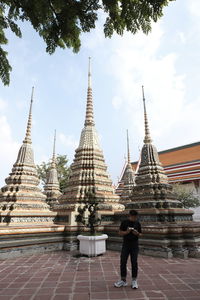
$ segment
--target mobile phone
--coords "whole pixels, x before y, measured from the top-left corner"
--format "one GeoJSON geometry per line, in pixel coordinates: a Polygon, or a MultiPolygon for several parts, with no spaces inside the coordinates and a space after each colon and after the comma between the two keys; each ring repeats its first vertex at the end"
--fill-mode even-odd
{"type": "Polygon", "coordinates": [[[131,227],[127,228],[130,230],[136,231],[135,228],[131,227]]]}

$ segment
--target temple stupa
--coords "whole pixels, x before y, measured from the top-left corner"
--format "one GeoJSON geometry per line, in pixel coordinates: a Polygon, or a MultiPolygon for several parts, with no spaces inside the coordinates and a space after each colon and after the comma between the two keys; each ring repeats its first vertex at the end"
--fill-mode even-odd
{"type": "Polygon", "coordinates": [[[34,157],[31,138],[32,116],[33,92],[34,89],[32,89],[31,101],[25,137],[21,146],[18,153],[17,159],[15,163],[9,176],[5,179],[6,185],[1,189],[0,198],[0,217],[1,225],[14,225],[23,223],[28,224],[34,223],[35,224],[53,223],[56,214],[50,210],[49,206],[46,202],[46,196],[42,192],[38,186],[40,181],[39,179],[34,161],[34,157]]]}
{"type": "Polygon", "coordinates": [[[95,126],[93,110],[93,102],[91,80],[91,75],[90,58],[89,61],[88,83],[87,98],[86,113],[84,127],[81,134],[79,145],[75,152],[74,160],[71,166],[71,171],[68,183],[63,195],[59,199],[59,204],[54,207],[60,217],[61,222],[67,222],[69,225],[76,226],[76,217],[78,208],[85,198],[88,193],[94,193],[97,201],[98,201],[98,206],[99,214],[104,215],[109,214],[113,214],[117,211],[122,211],[125,207],[119,203],[119,197],[115,193],[113,185],[107,170],[107,166],[106,166],[103,153],[99,143],[99,138],[95,126]]]}
{"type": "Polygon", "coordinates": [[[194,222],[192,216],[194,211],[184,208],[181,202],[177,200],[176,196],[173,192],[172,187],[168,182],[168,178],[159,160],[157,149],[152,143],[148,122],[147,115],[144,92],[144,88],[142,86],[143,97],[145,134],[143,146],[141,152],[141,157],[138,170],[135,176],[135,184],[133,188],[130,202],[126,204],[126,212],[130,209],[138,209],[143,228],[143,235],[140,241],[140,248],[142,253],[156,256],[169,257],[176,256],[184,258],[191,257],[200,257],[200,245],[199,241],[200,227],[200,223],[194,222]]]}
{"type": "Polygon", "coordinates": [[[116,189],[116,193],[120,196],[120,202],[124,203],[130,201],[130,197],[132,193],[133,185],[134,187],[135,176],[135,172],[132,167],[131,164],[130,153],[129,140],[128,129],[127,132],[127,160],[126,164],[124,168],[123,174],[120,180],[116,189]]]}
{"type": "Polygon", "coordinates": [[[47,198],[46,200],[49,205],[53,208],[54,204],[58,203],[58,199],[61,195],[58,178],[57,168],[56,161],[55,147],[56,145],[56,131],[55,131],[53,147],[53,153],[50,166],[47,175],[47,179],[44,188],[44,194],[45,194],[47,198]]]}
{"type": "Polygon", "coordinates": [[[168,178],[161,163],[160,164],[158,153],[156,147],[152,143],[148,122],[145,99],[144,94],[144,90],[142,86],[143,95],[144,117],[144,122],[145,132],[144,143],[141,152],[141,156],[139,166],[135,176],[135,185],[133,188],[131,198],[131,202],[126,205],[126,208],[135,208],[140,209],[141,219],[145,221],[174,221],[183,220],[187,221],[192,220],[192,216],[193,212],[190,210],[182,208],[182,205],[180,201],[176,199],[176,197],[172,190],[172,186],[168,182],[168,178]]]}

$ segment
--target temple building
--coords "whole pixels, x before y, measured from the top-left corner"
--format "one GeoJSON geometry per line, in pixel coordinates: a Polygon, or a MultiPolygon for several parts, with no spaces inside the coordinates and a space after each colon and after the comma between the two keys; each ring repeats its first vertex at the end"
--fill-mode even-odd
{"type": "Polygon", "coordinates": [[[128,130],[127,131],[127,162],[125,163],[124,170],[123,170],[121,178],[116,189],[116,194],[120,196],[120,201],[123,203],[128,202],[130,199],[130,195],[131,195],[134,184],[135,177],[135,173],[134,169],[131,164],[130,153],[129,141],[128,130]]]}
{"type": "Polygon", "coordinates": [[[58,178],[56,162],[55,148],[56,142],[56,132],[55,130],[53,149],[53,153],[50,167],[48,171],[47,178],[44,188],[44,194],[45,194],[47,198],[46,200],[49,205],[53,208],[54,204],[58,203],[58,199],[61,195],[58,178]]]}
{"type": "Polygon", "coordinates": [[[33,88],[32,90],[31,101],[25,138],[24,139],[22,145],[19,150],[16,162],[13,166],[11,173],[9,175],[5,180],[6,184],[1,190],[0,199],[0,223],[3,225],[28,223],[34,223],[41,224],[48,223],[52,224],[56,214],[50,210],[49,206],[46,202],[46,196],[42,192],[38,186],[39,184],[39,180],[34,160],[31,137],[32,115],[33,93],[33,88]]]}
{"type": "Polygon", "coordinates": [[[59,222],[73,226],[74,230],[77,225],[76,218],[78,208],[82,206],[88,195],[92,193],[95,197],[98,204],[98,210],[100,215],[113,214],[117,211],[122,211],[125,207],[119,203],[119,197],[115,193],[113,185],[107,170],[102,150],[100,146],[97,132],[95,126],[93,110],[93,102],[91,80],[90,58],[89,60],[88,84],[87,95],[86,113],[84,127],[81,134],[79,145],[75,152],[74,160],[71,166],[71,171],[68,183],[63,195],[59,199],[59,204],[54,206],[56,211],[57,211],[61,221],[59,222]]]}

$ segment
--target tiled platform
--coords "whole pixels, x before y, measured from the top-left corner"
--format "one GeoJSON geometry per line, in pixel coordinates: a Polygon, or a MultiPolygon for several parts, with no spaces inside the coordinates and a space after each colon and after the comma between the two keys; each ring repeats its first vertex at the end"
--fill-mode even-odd
{"type": "Polygon", "coordinates": [[[140,286],[138,290],[132,290],[130,286],[120,289],[113,287],[113,282],[118,279],[119,256],[119,252],[108,252],[103,256],[95,258],[75,258],[68,252],[63,251],[38,255],[35,255],[0,261],[0,300],[67,300],[71,300],[124,299],[122,300],[135,299],[156,300],[167,299],[171,300],[176,299],[200,300],[200,260],[196,259],[183,260],[179,259],[169,259],[171,260],[143,256],[139,258],[140,271],[139,272],[139,284],[140,286]]]}

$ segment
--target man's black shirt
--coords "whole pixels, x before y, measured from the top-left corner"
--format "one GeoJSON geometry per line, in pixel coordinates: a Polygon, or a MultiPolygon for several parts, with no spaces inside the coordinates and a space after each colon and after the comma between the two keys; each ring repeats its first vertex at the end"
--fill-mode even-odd
{"type": "MultiPolygon", "coordinates": [[[[126,231],[129,227],[133,228],[139,232],[139,233],[143,232],[141,230],[141,225],[139,221],[137,221],[133,222],[127,219],[128,220],[122,221],[122,222],[120,226],[120,231],[126,231]]],[[[138,236],[134,235],[131,231],[130,233],[124,236],[123,237],[123,241],[124,243],[132,246],[137,248],[138,246],[138,236]]]]}

